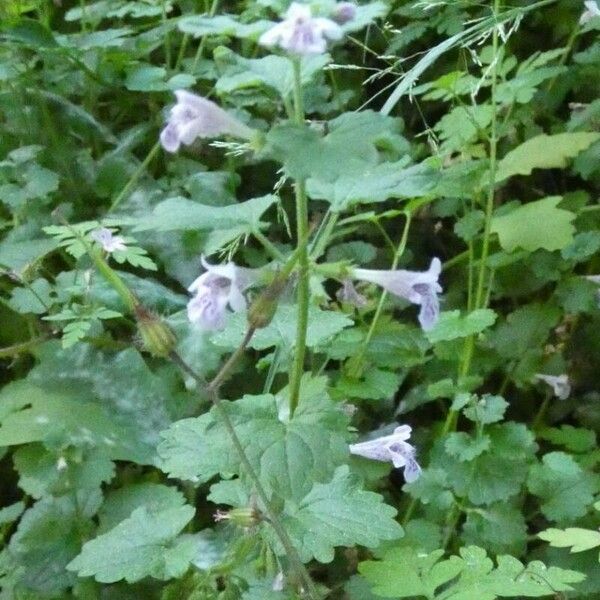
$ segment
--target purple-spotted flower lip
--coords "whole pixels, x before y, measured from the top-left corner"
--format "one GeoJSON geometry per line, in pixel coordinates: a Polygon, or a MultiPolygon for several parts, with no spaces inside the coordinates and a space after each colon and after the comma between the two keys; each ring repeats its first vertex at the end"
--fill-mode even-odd
{"type": "Polygon", "coordinates": [[[442,292],[442,288],[438,282],[441,271],[441,261],[437,257],[432,259],[430,266],[427,271],[391,270],[374,270],[357,268],[352,270],[352,278],[373,283],[382,287],[389,292],[420,306],[419,321],[425,331],[432,329],[439,317],[439,301],[438,294],[442,292]]]}
{"type": "Polygon", "coordinates": [[[112,231],[106,227],[102,227],[91,231],[90,237],[99,244],[105,252],[111,253],[115,251],[125,251],[127,248],[123,237],[114,235],[112,231]]]}
{"type": "Polygon", "coordinates": [[[395,468],[404,468],[404,477],[408,484],[414,481],[421,475],[421,468],[416,460],[416,451],[414,447],[406,441],[411,437],[412,428],[407,425],[401,425],[396,427],[393,433],[389,435],[380,437],[360,443],[350,445],[349,449],[351,453],[365,458],[382,462],[391,462],[395,468]]]}
{"type": "Polygon", "coordinates": [[[285,14],[284,19],[261,35],[259,42],[262,46],[272,47],[276,46],[292,54],[301,55],[323,54],[326,50],[328,41],[340,40],[343,36],[343,31],[337,23],[330,19],[322,17],[313,17],[310,5],[296,2],[292,2],[285,14]]]}
{"type": "Polygon", "coordinates": [[[534,378],[545,383],[551,387],[555,396],[561,400],[565,400],[570,396],[571,390],[571,386],[569,378],[567,374],[562,374],[557,376],[538,373],[534,375],[534,378]]]}
{"type": "Polygon", "coordinates": [[[160,143],[166,151],[172,153],[177,152],[182,144],[191,145],[197,138],[215,138],[226,135],[244,139],[251,139],[256,132],[232,116],[213,102],[205,98],[184,90],[176,90],[175,94],[177,102],[171,109],[167,125],[160,134],[160,143]]]}
{"type": "Polygon", "coordinates": [[[259,280],[261,269],[251,269],[238,266],[231,261],[225,264],[215,265],[208,263],[203,255],[200,262],[206,271],[193,281],[187,290],[194,295],[188,303],[187,308],[188,320],[206,330],[220,330],[226,325],[227,306],[236,313],[242,311],[248,306],[243,293],[259,280]]]}

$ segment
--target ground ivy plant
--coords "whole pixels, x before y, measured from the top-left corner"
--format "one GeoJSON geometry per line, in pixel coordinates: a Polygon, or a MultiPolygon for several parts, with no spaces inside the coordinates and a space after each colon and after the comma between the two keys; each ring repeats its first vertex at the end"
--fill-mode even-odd
{"type": "Polygon", "coordinates": [[[600,87],[600,5],[597,0],[473,1],[388,0],[362,1],[214,0],[21,0],[0,5],[0,470],[0,600],[90,599],[297,600],[596,598],[600,595],[599,401],[600,311],[600,87]]]}

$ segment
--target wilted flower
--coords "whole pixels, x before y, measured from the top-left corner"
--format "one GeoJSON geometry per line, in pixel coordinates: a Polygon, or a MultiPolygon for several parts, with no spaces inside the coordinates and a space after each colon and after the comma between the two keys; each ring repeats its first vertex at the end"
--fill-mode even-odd
{"type": "Polygon", "coordinates": [[[350,2],[341,2],[336,5],[334,13],[332,15],[332,19],[338,24],[342,25],[354,19],[356,15],[356,5],[350,2]]]}
{"type": "Polygon", "coordinates": [[[175,95],[178,102],[172,107],[167,125],[160,134],[160,141],[165,150],[172,153],[177,152],[181,144],[190,145],[198,138],[212,138],[227,135],[240,138],[249,139],[253,136],[253,130],[230,115],[212,101],[184,90],[176,90],[175,95]]]}
{"type": "Polygon", "coordinates": [[[100,244],[105,251],[110,253],[116,251],[122,251],[126,250],[125,242],[123,237],[113,235],[112,231],[107,228],[100,228],[91,232],[90,237],[95,241],[100,244]]]}
{"type": "Polygon", "coordinates": [[[329,19],[320,17],[313,17],[309,5],[293,2],[285,14],[284,20],[262,34],[259,40],[260,44],[269,47],[277,46],[293,54],[301,55],[320,54],[326,51],[328,40],[339,40],[343,35],[342,30],[337,23],[329,19]]]}
{"type": "Polygon", "coordinates": [[[349,446],[349,450],[353,454],[374,460],[385,462],[391,462],[395,468],[399,468],[404,467],[404,476],[407,483],[415,481],[421,475],[421,469],[415,458],[416,452],[415,448],[406,441],[410,438],[412,428],[407,425],[401,425],[394,430],[393,434],[349,446]]]}
{"type": "Polygon", "coordinates": [[[222,265],[210,265],[202,256],[201,261],[206,271],[201,275],[189,286],[188,290],[196,295],[188,302],[187,309],[188,318],[191,322],[207,330],[215,330],[222,329],[225,325],[226,309],[228,305],[235,313],[244,310],[247,305],[243,292],[254,284],[258,278],[258,269],[249,269],[237,266],[232,262],[222,265]]]}
{"type": "Polygon", "coordinates": [[[579,21],[582,26],[594,18],[600,17],[600,8],[595,0],[585,0],[584,3],[585,9],[581,15],[579,21]]]}
{"type": "Polygon", "coordinates": [[[439,302],[438,295],[443,290],[438,282],[441,271],[441,261],[434,257],[428,270],[422,272],[403,270],[383,270],[353,269],[353,278],[377,284],[396,296],[402,297],[413,303],[421,306],[418,318],[422,328],[429,331],[439,319],[439,302]]]}
{"type": "Polygon", "coordinates": [[[535,378],[546,383],[547,384],[552,387],[555,396],[561,400],[566,400],[569,396],[571,392],[571,385],[568,376],[564,374],[557,376],[541,374],[535,374],[535,378]]]}
{"type": "Polygon", "coordinates": [[[345,279],[342,284],[342,287],[337,291],[336,296],[340,302],[350,304],[359,309],[367,305],[367,299],[363,295],[358,292],[350,279],[345,279]]]}

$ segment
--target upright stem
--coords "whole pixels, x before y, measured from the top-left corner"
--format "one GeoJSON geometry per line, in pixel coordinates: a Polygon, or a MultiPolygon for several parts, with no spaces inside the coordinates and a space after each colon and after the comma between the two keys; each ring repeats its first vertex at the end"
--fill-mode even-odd
{"type": "MultiPolygon", "coordinates": [[[[205,33],[202,37],[200,42],[192,64],[191,73],[195,73],[199,61],[202,56],[204,49],[207,35],[205,33]]],[[[209,18],[215,15],[218,8],[219,0],[213,0],[208,13],[209,18]]]]}
{"type": "MultiPolygon", "coordinates": [[[[489,152],[490,167],[488,189],[485,211],[485,219],[481,254],[475,296],[472,308],[476,310],[484,306],[486,297],[484,291],[491,230],[492,213],[494,208],[497,161],[497,70],[499,38],[497,23],[495,23],[492,37],[493,59],[491,74],[492,79],[491,88],[491,99],[492,115],[490,135],[489,152]]],[[[458,372],[459,377],[466,376],[469,372],[475,347],[475,336],[471,335],[465,340],[461,362],[458,372]]],[[[456,427],[457,415],[456,411],[449,410],[442,431],[443,436],[456,427]]],[[[497,20],[500,8],[501,0],[493,0],[493,18],[497,20]]],[[[470,269],[472,264],[470,259],[470,269]]]]}
{"type": "MultiPolygon", "coordinates": [[[[485,305],[484,287],[487,264],[490,248],[490,239],[492,224],[492,214],[494,210],[498,141],[498,105],[496,92],[498,85],[498,51],[499,39],[497,23],[501,0],[494,0],[493,6],[494,28],[492,35],[492,67],[490,72],[492,79],[491,97],[490,101],[492,106],[492,120],[490,128],[490,176],[488,184],[488,191],[485,209],[485,222],[483,230],[483,237],[475,297],[473,304],[473,309],[477,310],[485,305]]],[[[470,335],[464,342],[462,359],[458,371],[459,378],[468,375],[475,350],[475,335],[470,335]]],[[[458,418],[458,411],[449,410],[442,431],[442,437],[455,429],[458,418]]],[[[448,544],[460,515],[459,511],[444,543],[444,547],[448,544]]],[[[473,264],[470,256],[469,267],[473,264]]]]}
{"type": "MultiPolygon", "coordinates": [[[[226,429],[247,475],[251,479],[257,495],[262,503],[269,523],[273,528],[298,576],[306,589],[308,596],[311,600],[320,600],[321,596],[317,590],[292,541],[279,519],[263,486],[257,473],[249,460],[226,410],[223,405],[218,392],[219,385],[226,377],[231,368],[241,355],[253,335],[255,330],[249,329],[241,345],[206,388],[218,414],[226,429]]],[[[193,378],[200,387],[204,387],[206,383],[203,378],[194,371],[176,352],[171,352],[171,359],[185,372],[193,378]]]]}
{"type": "MultiPolygon", "coordinates": [[[[479,266],[479,271],[478,280],[475,298],[475,309],[481,308],[483,298],[485,277],[489,252],[489,242],[491,231],[491,224],[495,195],[495,184],[497,165],[497,70],[499,37],[498,32],[498,27],[494,27],[492,44],[493,50],[493,61],[491,73],[492,80],[491,91],[491,101],[492,113],[489,154],[490,166],[489,184],[487,197],[481,259],[479,266]]],[[[500,4],[501,0],[494,0],[494,17],[497,18],[500,8],[500,4]]]]}
{"type": "Polygon", "coordinates": [[[160,149],[160,142],[156,142],[144,160],[138,167],[111,205],[108,212],[111,212],[116,209],[119,204],[124,200],[138,181],[141,176],[158,153],[160,149]]]}
{"type": "MultiPolygon", "coordinates": [[[[306,339],[308,324],[309,294],[308,226],[308,207],[304,179],[298,179],[295,183],[295,190],[297,233],[297,248],[299,252],[299,276],[297,296],[298,307],[295,352],[290,378],[290,416],[294,413],[299,401],[300,385],[303,372],[306,349],[306,339]]],[[[301,71],[300,58],[292,58],[294,77],[294,118],[297,125],[304,125],[304,114],[302,98],[301,71]]]]}

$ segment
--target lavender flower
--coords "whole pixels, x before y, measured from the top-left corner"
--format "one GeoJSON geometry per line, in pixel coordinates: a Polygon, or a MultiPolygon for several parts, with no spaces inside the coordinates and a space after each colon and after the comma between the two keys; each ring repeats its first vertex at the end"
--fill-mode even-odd
{"type": "Polygon", "coordinates": [[[600,16],[600,8],[598,5],[596,0],[585,0],[584,3],[585,9],[581,15],[579,20],[579,24],[583,25],[587,23],[593,19],[600,16]]]}
{"type": "Polygon", "coordinates": [[[289,53],[299,55],[321,54],[326,51],[328,40],[338,40],[342,38],[343,33],[339,25],[330,19],[312,16],[310,5],[293,2],[285,14],[284,20],[262,34],[259,40],[260,44],[269,47],[278,46],[289,53]]]}
{"type": "Polygon", "coordinates": [[[259,276],[259,269],[249,269],[237,266],[232,262],[222,265],[210,265],[202,256],[201,261],[206,271],[201,275],[189,286],[188,290],[196,295],[188,302],[187,308],[188,320],[206,330],[217,330],[224,328],[228,305],[235,313],[244,310],[247,305],[243,292],[255,283],[259,276]]]}
{"type": "Polygon", "coordinates": [[[125,242],[123,237],[113,235],[112,231],[104,227],[95,230],[91,232],[90,237],[95,241],[101,245],[104,250],[109,253],[116,251],[122,251],[126,250],[125,242]]]}
{"type": "Polygon", "coordinates": [[[535,374],[535,379],[542,381],[551,386],[556,397],[561,400],[566,400],[569,396],[571,392],[571,385],[568,376],[564,374],[558,376],[539,374],[535,374]]]}
{"type": "Polygon", "coordinates": [[[404,467],[404,477],[408,484],[414,481],[421,475],[421,469],[415,458],[416,452],[415,448],[406,441],[410,438],[412,428],[407,425],[402,425],[394,429],[393,434],[356,444],[349,445],[349,449],[352,454],[383,462],[391,462],[395,468],[399,468],[404,467]]]}
{"type": "Polygon", "coordinates": [[[253,136],[253,130],[231,116],[217,105],[211,101],[184,90],[176,90],[175,94],[177,102],[170,111],[170,116],[167,124],[160,135],[160,140],[164,149],[171,153],[176,153],[182,144],[190,145],[198,138],[212,138],[227,135],[240,138],[249,139],[253,136]]]}
{"type": "Polygon", "coordinates": [[[441,271],[441,261],[435,257],[431,262],[429,270],[422,272],[403,270],[383,270],[353,269],[353,278],[377,284],[396,296],[402,297],[421,307],[418,318],[422,328],[426,331],[432,329],[439,317],[439,303],[438,294],[443,290],[438,282],[441,271]]]}

